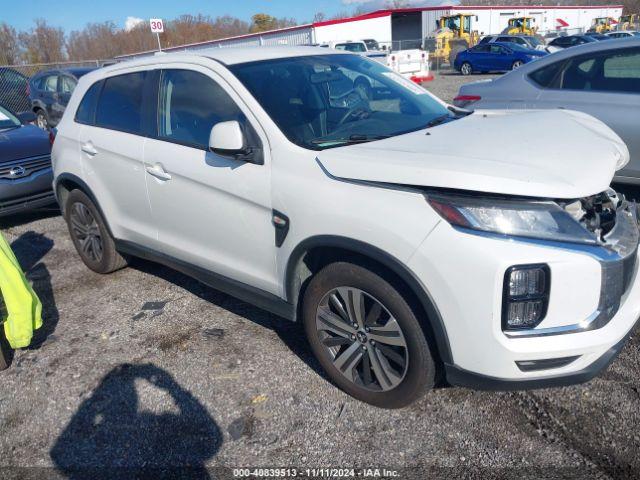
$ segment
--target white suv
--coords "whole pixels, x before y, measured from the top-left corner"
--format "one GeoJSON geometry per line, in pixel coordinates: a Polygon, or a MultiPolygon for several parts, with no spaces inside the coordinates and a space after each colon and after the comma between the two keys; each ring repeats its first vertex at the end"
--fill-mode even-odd
{"type": "Polygon", "coordinates": [[[59,127],[53,150],[55,189],[77,251],[90,269],[103,274],[124,267],[132,255],[169,265],[209,285],[289,319],[303,321],[312,350],[333,382],[356,398],[383,407],[401,407],[417,399],[441,377],[452,384],[487,389],[533,388],[583,382],[593,377],[615,357],[640,314],[640,280],[637,274],[638,222],[636,208],[607,188],[615,171],[628,161],[628,149],[608,127],[588,115],[566,111],[463,111],[450,106],[380,64],[358,55],[308,47],[269,47],[158,55],[101,69],[81,78],[59,127]],[[355,87],[360,79],[377,86],[365,96],[355,87]]]}

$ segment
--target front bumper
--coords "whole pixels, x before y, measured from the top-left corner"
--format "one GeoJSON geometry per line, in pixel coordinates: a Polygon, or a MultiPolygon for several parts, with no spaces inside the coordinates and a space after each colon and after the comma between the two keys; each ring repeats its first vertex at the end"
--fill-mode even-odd
{"type": "Polygon", "coordinates": [[[0,216],[6,216],[11,215],[25,211],[50,205],[56,203],[56,200],[52,188],[53,175],[51,166],[49,165],[21,178],[14,179],[0,178],[0,216]]]}
{"type": "Polygon", "coordinates": [[[443,221],[439,224],[410,260],[410,267],[424,283],[443,320],[452,358],[444,360],[449,383],[480,389],[518,389],[565,385],[587,381],[607,366],[621,349],[640,316],[640,277],[638,273],[637,232],[637,217],[627,218],[620,229],[632,226],[636,236],[622,230],[617,235],[628,240],[617,245],[618,251],[609,247],[575,245],[556,242],[547,242],[458,231],[443,221]],[[502,292],[505,271],[512,265],[547,263],[551,271],[551,287],[549,308],[545,319],[527,335],[508,336],[502,329],[502,292]]]}

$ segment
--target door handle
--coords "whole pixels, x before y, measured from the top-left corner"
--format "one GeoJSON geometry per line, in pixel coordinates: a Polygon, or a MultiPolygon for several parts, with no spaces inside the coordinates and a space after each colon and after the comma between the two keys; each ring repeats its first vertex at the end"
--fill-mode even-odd
{"type": "Polygon", "coordinates": [[[146,166],[146,171],[151,175],[159,179],[164,181],[168,181],[172,179],[171,175],[166,172],[161,164],[156,164],[152,166],[146,166]]]}
{"type": "Polygon", "coordinates": [[[92,157],[98,154],[98,152],[90,141],[81,146],[81,150],[85,153],[91,157],[92,157]]]}

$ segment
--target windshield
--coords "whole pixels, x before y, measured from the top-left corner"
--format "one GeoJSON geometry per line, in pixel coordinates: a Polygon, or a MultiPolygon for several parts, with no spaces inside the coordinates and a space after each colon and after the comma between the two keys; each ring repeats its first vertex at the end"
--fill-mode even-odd
{"type": "Polygon", "coordinates": [[[422,88],[378,63],[357,55],[334,54],[277,59],[234,65],[229,67],[257,100],[291,142],[306,148],[318,150],[356,142],[370,141],[421,129],[454,118],[450,111],[422,88]]]}
{"type": "Polygon", "coordinates": [[[342,43],[344,44],[339,44],[335,45],[335,49],[340,50],[344,50],[352,52],[366,52],[366,48],[364,43],[342,43]]]}
{"type": "Polygon", "coordinates": [[[544,45],[544,44],[541,40],[536,37],[532,36],[527,36],[529,37],[525,37],[529,43],[530,43],[535,47],[542,45],[544,45]]]}
{"type": "Polygon", "coordinates": [[[12,128],[20,126],[21,122],[10,112],[4,108],[0,106],[0,129],[12,128]]]}

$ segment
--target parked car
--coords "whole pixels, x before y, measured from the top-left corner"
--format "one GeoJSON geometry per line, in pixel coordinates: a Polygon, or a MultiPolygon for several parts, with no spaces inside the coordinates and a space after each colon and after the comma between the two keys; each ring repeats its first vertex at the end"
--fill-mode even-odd
{"type": "Polygon", "coordinates": [[[6,216],[55,203],[55,198],[51,187],[52,183],[52,169],[50,155],[51,142],[49,134],[30,124],[36,118],[32,112],[24,112],[18,115],[0,105],[0,216],[6,216]]]}
{"type": "Polygon", "coordinates": [[[640,184],[640,38],[631,38],[592,43],[557,53],[493,81],[463,85],[454,101],[456,105],[467,108],[548,109],[569,109],[585,112],[603,121],[621,137],[630,151],[631,162],[616,174],[616,182],[640,184]]]}
{"type": "Polygon", "coordinates": [[[548,42],[546,48],[547,52],[551,53],[559,51],[567,48],[589,43],[597,42],[597,40],[591,36],[587,35],[569,35],[567,36],[559,36],[548,42]]]}
{"type": "Polygon", "coordinates": [[[584,35],[594,39],[598,41],[609,40],[611,39],[611,37],[605,34],[596,32],[588,32],[584,34],[584,35]]]}
{"type": "Polygon", "coordinates": [[[28,78],[14,68],[6,67],[0,67],[0,104],[11,111],[20,113],[30,111],[30,104],[28,90],[28,78]]]}
{"type": "Polygon", "coordinates": [[[516,44],[510,43],[501,43],[495,42],[476,45],[472,48],[459,52],[454,62],[454,68],[464,75],[469,75],[474,72],[509,71],[517,68],[535,59],[547,54],[547,52],[523,48],[516,44]]]}
{"type": "Polygon", "coordinates": [[[381,407],[401,407],[420,397],[442,373],[449,383],[477,388],[527,388],[564,385],[589,380],[614,359],[640,315],[640,275],[635,275],[639,234],[636,208],[608,188],[614,171],[628,162],[628,149],[609,127],[586,114],[559,110],[531,112],[505,111],[474,113],[452,107],[386,67],[359,55],[311,47],[206,49],[190,53],[173,53],[113,65],[81,78],[61,122],[53,148],[54,184],[76,250],[89,269],[105,274],[126,266],[128,256],[139,256],[172,266],[218,289],[304,325],[311,348],[332,381],[354,397],[381,407]],[[370,102],[345,81],[361,77],[386,86],[385,97],[370,102]]]}
{"type": "Polygon", "coordinates": [[[640,36],[640,32],[636,31],[615,31],[605,34],[609,37],[614,38],[623,38],[638,37],[640,36]]]}
{"type": "Polygon", "coordinates": [[[31,103],[31,107],[37,118],[36,123],[40,128],[45,129],[56,126],[60,120],[65,110],[70,98],[79,78],[95,69],[95,67],[79,67],[59,70],[51,70],[40,72],[32,77],[29,82],[29,96],[31,103]]]}
{"type": "Polygon", "coordinates": [[[480,40],[479,44],[492,43],[498,42],[499,43],[514,43],[522,47],[536,50],[544,50],[546,45],[541,39],[533,35],[487,35],[480,40]]]}

